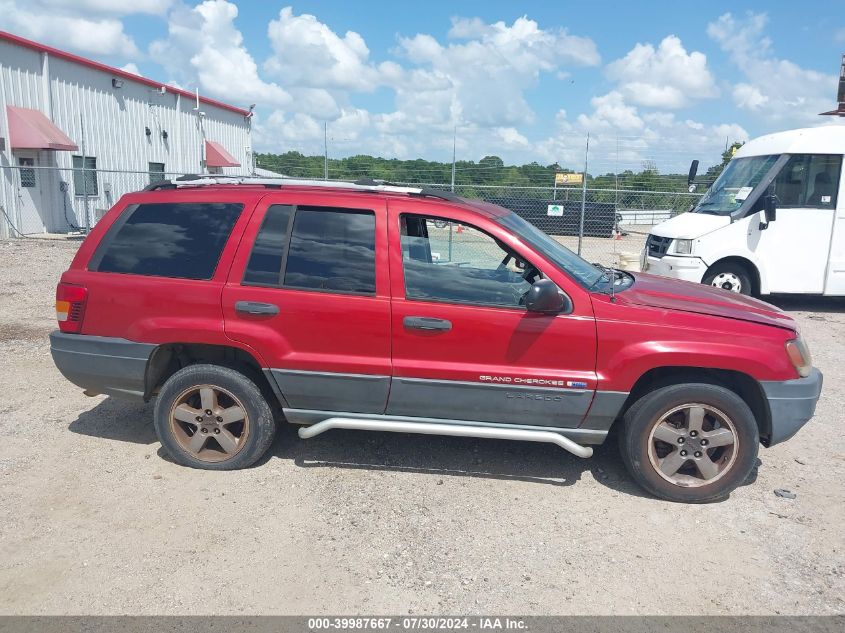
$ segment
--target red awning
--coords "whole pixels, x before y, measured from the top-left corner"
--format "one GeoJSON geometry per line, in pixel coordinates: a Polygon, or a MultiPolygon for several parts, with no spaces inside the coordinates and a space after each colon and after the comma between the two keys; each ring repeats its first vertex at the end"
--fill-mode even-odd
{"type": "Polygon", "coordinates": [[[239,167],[240,163],[223,148],[220,144],[213,141],[206,140],[205,144],[206,158],[206,167],[239,167]]]}
{"type": "Polygon", "coordinates": [[[9,125],[10,149],[38,149],[75,151],[79,148],[66,134],[55,125],[39,110],[11,106],[6,107],[9,125]]]}

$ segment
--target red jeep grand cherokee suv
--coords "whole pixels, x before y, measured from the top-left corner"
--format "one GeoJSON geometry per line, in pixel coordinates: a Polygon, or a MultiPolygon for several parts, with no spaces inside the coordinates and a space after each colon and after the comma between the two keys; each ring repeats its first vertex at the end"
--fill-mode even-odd
{"type": "Polygon", "coordinates": [[[155,427],[162,444],[176,462],[196,468],[233,469],[253,465],[271,445],[277,418],[300,425],[303,439],[336,428],[376,430],[551,442],[583,458],[618,424],[622,456],[633,477],[650,493],[670,500],[700,502],[722,498],[745,480],[755,464],[759,443],[770,446],[790,438],[813,414],[823,381],[791,317],[765,303],[711,287],[592,266],[511,211],[437,191],[401,188],[372,182],[320,184],[299,181],[187,177],[123,197],[94,228],[58,285],[56,303],[60,331],[51,334],[52,356],[61,373],[88,392],[155,401],[155,427]]]}

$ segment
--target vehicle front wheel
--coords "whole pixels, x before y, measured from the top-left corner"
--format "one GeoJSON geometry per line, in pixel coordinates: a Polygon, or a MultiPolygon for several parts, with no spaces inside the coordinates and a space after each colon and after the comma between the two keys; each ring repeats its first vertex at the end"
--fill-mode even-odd
{"type": "Polygon", "coordinates": [[[709,384],[684,384],[660,388],[644,396],[634,403],[624,416],[624,427],[620,436],[620,447],[623,459],[633,478],[651,494],[670,501],[700,503],[723,499],[746,480],[755,466],[759,443],[758,427],[750,408],[737,394],[723,387],[709,384]]]}
{"type": "Polygon", "coordinates": [[[703,283],[712,286],[740,294],[752,296],[754,292],[751,276],[746,267],[739,263],[731,262],[723,262],[715,265],[708,270],[704,276],[703,283]]]}
{"type": "Polygon", "coordinates": [[[207,364],[198,364],[186,367],[176,372],[166,381],[157,398],[154,415],[156,433],[163,447],[175,462],[189,467],[213,470],[231,470],[245,468],[255,463],[269,448],[275,433],[275,421],[269,405],[256,384],[242,373],[226,367],[207,364]]]}

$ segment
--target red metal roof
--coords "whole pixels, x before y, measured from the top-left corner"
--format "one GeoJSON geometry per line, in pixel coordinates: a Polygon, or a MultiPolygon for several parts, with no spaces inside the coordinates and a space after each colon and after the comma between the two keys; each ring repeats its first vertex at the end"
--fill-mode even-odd
{"type": "Polygon", "coordinates": [[[38,149],[76,151],[78,147],[71,139],[41,112],[37,110],[12,106],[6,106],[9,127],[10,149],[38,149]]]}
{"type": "MultiPolygon", "coordinates": [[[[40,52],[44,52],[51,56],[63,59],[118,77],[146,85],[158,89],[165,88],[167,92],[195,99],[195,94],[188,91],[159,82],[116,68],[45,45],[27,39],[4,31],[0,30],[0,40],[4,40],[23,47],[40,52]]],[[[246,116],[250,111],[231,105],[210,98],[199,96],[200,102],[214,106],[246,116]]]]}
{"type": "Polygon", "coordinates": [[[213,141],[205,140],[206,167],[237,167],[241,165],[234,157],[230,155],[222,145],[213,141]]]}

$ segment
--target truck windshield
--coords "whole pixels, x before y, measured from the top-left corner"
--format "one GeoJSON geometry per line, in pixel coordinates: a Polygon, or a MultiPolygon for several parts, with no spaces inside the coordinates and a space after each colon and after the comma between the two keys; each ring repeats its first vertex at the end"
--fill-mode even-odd
{"type": "Polygon", "coordinates": [[[497,222],[515,234],[550,260],[563,271],[572,275],[581,283],[588,288],[594,285],[603,274],[603,270],[589,263],[542,231],[516,214],[512,212],[496,219],[497,222]]]}
{"type": "Polygon", "coordinates": [[[731,160],[727,166],[695,207],[692,212],[720,215],[728,215],[739,208],[742,204],[753,192],[778,159],[779,155],[768,155],[740,158],[731,160]]]}

